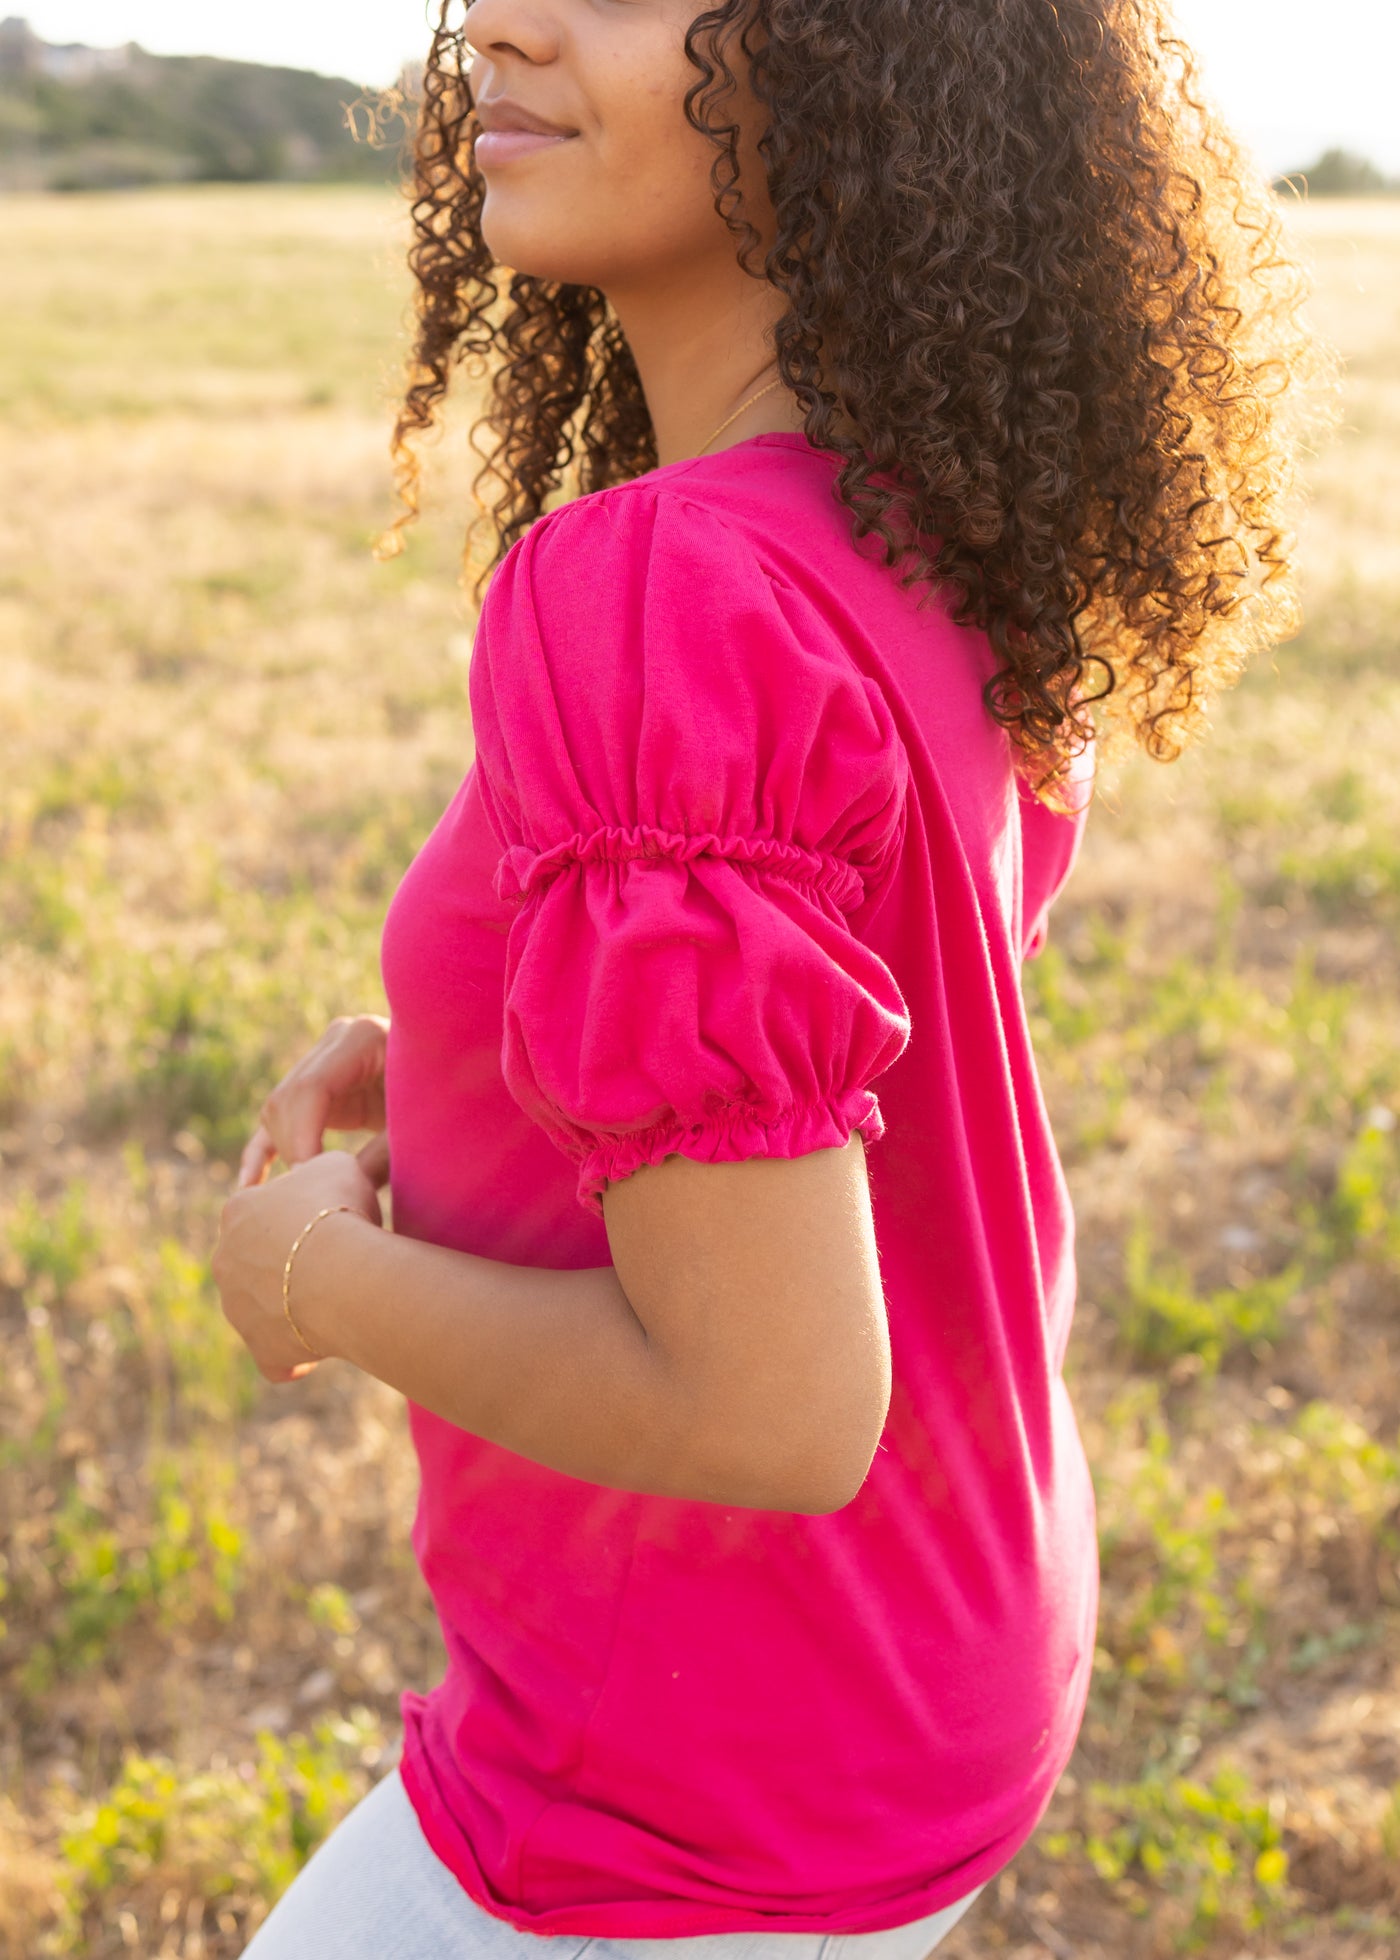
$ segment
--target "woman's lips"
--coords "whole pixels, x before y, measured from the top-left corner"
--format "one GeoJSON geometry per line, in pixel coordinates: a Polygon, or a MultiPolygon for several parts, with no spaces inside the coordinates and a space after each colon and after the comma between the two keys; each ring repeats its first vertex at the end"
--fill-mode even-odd
{"type": "Polygon", "coordinates": [[[484,169],[545,149],[556,147],[573,139],[571,135],[549,134],[518,130],[482,130],[476,137],[474,153],[478,164],[484,169]]]}

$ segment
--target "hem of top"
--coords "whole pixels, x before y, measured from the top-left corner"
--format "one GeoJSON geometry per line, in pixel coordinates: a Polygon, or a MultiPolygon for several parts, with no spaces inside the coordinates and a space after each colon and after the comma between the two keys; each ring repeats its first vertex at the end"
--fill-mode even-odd
{"type": "Polygon", "coordinates": [[[692,1937],[716,1934],[763,1932],[817,1933],[831,1936],[892,1931],[922,1921],[963,1902],[1003,1870],[1031,1838],[1051,1800],[1059,1773],[1000,1838],[937,1880],[895,1900],[845,1913],[765,1912],[761,1909],[654,1898],[554,1907],[533,1911],[503,1902],[492,1894],[460,1831],[451,1838],[441,1824],[436,1787],[411,1725],[406,1724],[398,1768],[402,1783],[429,1847],[479,1908],[516,1930],[540,1935],[608,1939],[692,1937]]]}

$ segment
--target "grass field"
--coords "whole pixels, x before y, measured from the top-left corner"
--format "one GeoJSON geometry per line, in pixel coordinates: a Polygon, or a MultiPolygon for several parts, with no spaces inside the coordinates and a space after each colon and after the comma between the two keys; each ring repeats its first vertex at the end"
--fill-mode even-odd
{"type": "MultiPolygon", "coordinates": [[[[402,558],[376,565],[368,544],[393,513],[385,450],[408,298],[402,209],[390,193],[275,188],[5,200],[0,210],[10,291],[0,330],[6,488],[0,519],[0,1952],[10,1955],[233,1957],[314,1846],[395,1757],[398,1690],[438,1679],[442,1648],[408,1540],[417,1477],[399,1397],[338,1363],[291,1388],[265,1384],[222,1318],[207,1270],[219,1210],[260,1096],[338,1011],[382,1010],[378,933],[394,885],[472,759],[464,686],[471,621],[456,580],[467,476],[437,451],[431,516],[402,558]]],[[[1067,1370],[1098,1486],[1104,1589],[1092,1696],[1077,1752],[1037,1835],[940,1950],[949,1959],[1147,1960],[1176,1953],[1389,1960],[1400,1950],[1400,964],[1400,527],[1400,204],[1332,204],[1294,219],[1320,280],[1315,316],[1348,358],[1346,426],[1312,467],[1303,634],[1217,705],[1210,741],[1169,769],[1137,761],[1114,774],[1027,990],[1045,1082],[1078,1208],[1082,1295],[1067,1370]]]]}

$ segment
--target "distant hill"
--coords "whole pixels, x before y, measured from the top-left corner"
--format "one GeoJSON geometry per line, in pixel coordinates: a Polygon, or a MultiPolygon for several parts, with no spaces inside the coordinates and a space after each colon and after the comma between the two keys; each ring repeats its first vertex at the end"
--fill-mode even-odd
{"type": "Polygon", "coordinates": [[[392,125],[378,148],[365,140],[367,114],[360,112],[358,141],[347,124],[346,107],[364,100],[367,92],[352,82],[300,70],[212,58],[154,56],[133,43],[112,50],[45,43],[21,17],[0,20],[0,189],[88,189],[183,181],[391,181],[398,175],[399,122],[392,125]]]}
{"type": "Polygon", "coordinates": [[[1370,160],[1340,148],[1328,149],[1313,165],[1275,180],[1275,190],[1292,190],[1309,197],[1347,196],[1383,196],[1400,194],[1400,179],[1387,178],[1370,160]]]}

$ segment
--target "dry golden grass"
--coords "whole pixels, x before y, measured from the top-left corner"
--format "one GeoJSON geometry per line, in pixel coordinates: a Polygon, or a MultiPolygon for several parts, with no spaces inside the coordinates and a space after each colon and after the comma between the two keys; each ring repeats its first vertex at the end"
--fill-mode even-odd
{"type": "MultiPolygon", "coordinates": [[[[7,201],[0,213],[12,283],[0,341],[7,495],[0,520],[0,1616],[0,1953],[233,1957],[309,1850],[396,1754],[398,1690],[437,1679],[442,1649],[408,1540],[416,1473],[397,1395],[334,1364],[290,1390],[264,1385],[222,1321],[206,1267],[231,1165],[262,1093],[334,1012],[382,1008],[377,941],[388,896],[471,760],[464,679],[471,624],[456,582],[467,478],[446,449],[433,463],[431,515],[402,559],[375,565],[368,544],[391,516],[386,446],[407,296],[402,207],[376,192],[275,188],[7,201]]],[[[1400,205],[1354,204],[1300,210],[1294,222],[1319,270],[1318,320],[1348,358],[1347,427],[1312,467],[1303,636],[1216,706],[1212,739],[1169,769],[1132,764],[1111,783],[1026,994],[1078,1213],[1083,1295],[1067,1368],[1099,1489],[1104,1584],[1095,1684],[1078,1751],[1037,1834],[940,1951],[952,1959],[1146,1960],[1174,1952],[1374,1960],[1400,1952],[1400,1455],[1397,936],[1400,932],[1400,694],[1392,653],[1400,607],[1400,205]]]]}

